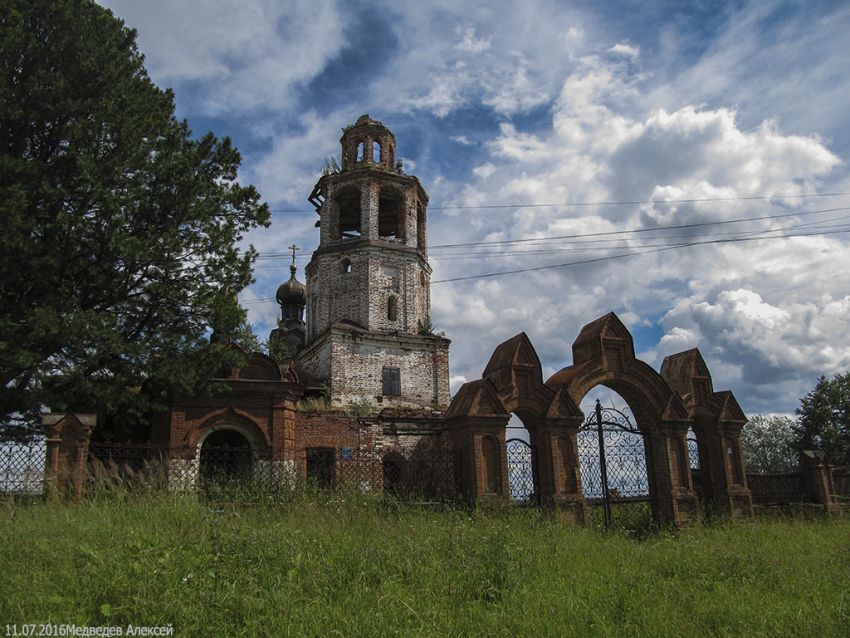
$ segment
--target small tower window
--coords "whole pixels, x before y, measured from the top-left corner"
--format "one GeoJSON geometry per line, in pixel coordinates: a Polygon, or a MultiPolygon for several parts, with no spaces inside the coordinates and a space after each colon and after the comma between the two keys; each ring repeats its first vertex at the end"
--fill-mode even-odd
{"type": "Polygon", "coordinates": [[[341,272],[344,274],[348,274],[352,272],[352,263],[350,259],[344,258],[341,262],[341,272]]]}
{"type": "Polygon", "coordinates": [[[382,370],[382,395],[387,396],[400,396],[400,368],[384,367],[382,370]]]}
{"type": "Polygon", "coordinates": [[[391,294],[388,299],[387,306],[387,317],[389,321],[397,321],[397,297],[391,294]]]}
{"type": "Polygon", "coordinates": [[[372,161],[375,163],[380,163],[381,159],[381,154],[382,150],[380,142],[374,141],[372,149],[372,161]]]}
{"type": "Polygon", "coordinates": [[[359,162],[363,161],[364,157],[364,144],[361,140],[357,145],[356,154],[356,161],[359,162]]]}

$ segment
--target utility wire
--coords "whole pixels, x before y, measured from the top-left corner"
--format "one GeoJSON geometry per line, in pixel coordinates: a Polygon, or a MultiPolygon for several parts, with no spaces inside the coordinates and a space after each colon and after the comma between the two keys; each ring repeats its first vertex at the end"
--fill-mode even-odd
{"type": "Polygon", "coordinates": [[[650,228],[643,228],[619,231],[608,231],[592,233],[585,233],[539,238],[512,239],[437,245],[429,247],[429,250],[444,248],[449,248],[469,246],[497,245],[560,240],[618,235],[626,235],[659,231],[664,230],[674,230],[731,224],[810,215],[841,211],[849,211],[850,207],[839,207],[835,208],[770,215],[730,220],[661,226],[650,228]]]}
{"type": "MultiPolygon", "coordinates": [[[[638,256],[703,245],[714,244],[734,243],[817,236],[828,236],[850,232],[850,225],[843,225],[833,229],[817,232],[804,232],[780,235],[762,236],[742,236],[680,243],[642,250],[633,251],[612,255],[607,255],[558,264],[553,264],[473,275],[431,281],[431,285],[436,284],[487,278],[552,269],[623,259],[629,257],[638,256]]],[[[794,229],[794,227],[785,228],[763,231],[751,231],[743,235],[763,234],[781,232],[794,229]]],[[[275,301],[275,298],[256,298],[258,299],[242,300],[243,304],[275,301]]]]}
{"type": "MultiPolygon", "coordinates": [[[[450,248],[463,248],[473,246],[495,246],[507,244],[531,244],[567,240],[583,240],[587,238],[602,237],[609,237],[617,235],[632,235],[641,233],[658,232],[665,230],[679,230],[732,224],[811,215],[850,210],[850,206],[833,208],[753,217],[737,219],[662,226],[616,231],[609,231],[590,233],[585,233],[548,237],[513,239],[446,244],[429,246],[429,251],[450,248]]],[[[281,258],[291,259],[291,253],[263,253],[258,256],[257,260],[283,259],[281,258]]],[[[300,251],[302,255],[308,255],[310,251],[300,251]]]]}
{"type": "MultiPolygon", "coordinates": [[[[585,202],[546,203],[532,204],[528,203],[510,204],[457,205],[437,206],[430,206],[428,210],[461,210],[484,209],[504,209],[554,207],[581,207],[656,204],[697,203],[710,202],[749,201],[780,199],[793,199],[816,198],[850,195],[850,192],[836,192],[834,193],[799,194],[786,194],[730,197],[704,198],[692,198],[661,200],[636,200],[585,202]]],[[[300,213],[315,212],[315,209],[285,209],[271,209],[270,213],[300,213]]]]}
{"type": "Polygon", "coordinates": [[[793,234],[789,235],[778,235],[770,237],[743,237],[711,240],[678,244],[664,247],[641,251],[636,251],[581,260],[559,264],[555,264],[511,270],[464,276],[432,281],[431,285],[435,284],[494,277],[515,274],[587,264],[661,252],[677,249],[709,244],[734,243],[749,241],[762,241],[772,239],[780,239],[797,237],[830,235],[848,232],[848,230],[839,230],[835,231],[793,234]]]}

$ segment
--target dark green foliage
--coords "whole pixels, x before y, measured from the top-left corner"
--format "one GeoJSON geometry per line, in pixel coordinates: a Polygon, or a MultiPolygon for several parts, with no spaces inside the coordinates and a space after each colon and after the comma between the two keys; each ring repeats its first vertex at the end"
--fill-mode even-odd
{"type": "Polygon", "coordinates": [[[105,416],[120,414],[125,423],[140,417],[149,404],[175,391],[191,393],[238,351],[208,344],[204,334],[213,322],[227,332],[245,319],[233,295],[250,283],[254,250],[236,246],[247,229],[268,223],[268,210],[253,187],[243,187],[235,180],[241,158],[228,139],[216,139],[211,133],[194,140],[186,122],[175,120],[172,92],[159,89],[149,80],[132,31],[107,10],[88,0],[0,0],[0,267],[0,423],[35,423],[40,409],[96,411],[105,416]],[[137,392],[144,381],[154,397],[137,392]]]}
{"type": "Polygon", "coordinates": [[[756,415],[751,418],[743,429],[741,435],[741,445],[747,470],[754,472],[785,472],[793,470],[798,464],[799,456],[796,444],[795,425],[793,419],[783,416],[768,416],[756,415]]]}
{"type": "Polygon", "coordinates": [[[837,374],[831,379],[821,376],[814,389],[801,399],[801,404],[797,411],[798,419],[797,432],[799,449],[820,449],[826,452],[831,463],[840,466],[850,466],[850,373],[837,374]]]}
{"type": "Polygon", "coordinates": [[[287,358],[287,346],[285,338],[281,336],[283,328],[283,321],[278,321],[278,330],[273,332],[269,338],[267,344],[269,356],[279,363],[284,362],[287,358]]]}

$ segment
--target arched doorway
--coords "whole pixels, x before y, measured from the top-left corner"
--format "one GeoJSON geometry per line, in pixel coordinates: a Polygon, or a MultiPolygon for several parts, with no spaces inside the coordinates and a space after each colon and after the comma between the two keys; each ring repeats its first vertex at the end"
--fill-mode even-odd
{"type": "Polygon", "coordinates": [[[578,432],[579,461],[583,493],[588,504],[587,517],[591,525],[608,529],[641,530],[651,526],[653,518],[653,488],[648,469],[652,466],[647,457],[647,446],[645,436],[627,402],[617,393],[603,386],[597,386],[587,394],[581,405],[586,417],[578,432]]]}
{"type": "Polygon", "coordinates": [[[253,464],[253,457],[252,448],[248,439],[240,432],[234,429],[217,429],[206,436],[201,444],[200,453],[200,474],[205,485],[225,483],[249,479],[251,475],[253,464]]]}

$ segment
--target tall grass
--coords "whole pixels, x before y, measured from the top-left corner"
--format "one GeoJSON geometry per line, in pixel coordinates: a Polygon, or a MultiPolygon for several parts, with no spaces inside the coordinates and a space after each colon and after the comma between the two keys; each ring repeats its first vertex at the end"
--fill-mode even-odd
{"type": "Polygon", "coordinates": [[[534,511],[434,511],[363,496],[306,496],[286,501],[222,499],[208,501],[173,495],[135,493],[117,499],[114,493],[79,505],[6,506],[0,517],[0,623],[46,622],[111,625],[172,625],[179,636],[392,635],[760,636],[850,636],[850,522],[846,519],[753,521],[658,533],[643,540],[561,525],[534,511]]]}

